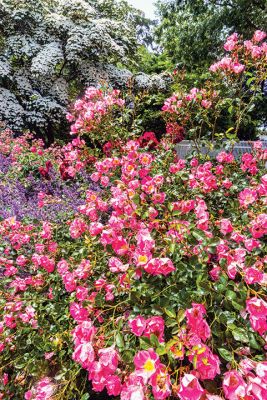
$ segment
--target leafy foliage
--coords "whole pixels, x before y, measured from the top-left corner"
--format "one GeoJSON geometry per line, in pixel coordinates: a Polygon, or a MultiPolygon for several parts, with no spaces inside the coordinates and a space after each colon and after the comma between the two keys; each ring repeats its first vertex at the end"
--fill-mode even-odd
{"type": "Polygon", "coordinates": [[[266,8],[266,4],[265,0],[256,1],[242,0],[223,0],[219,1],[213,0],[206,1],[200,0],[195,1],[179,0],[171,0],[169,1],[158,1],[157,5],[160,18],[160,24],[156,31],[158,41],[174,64],[180,63],[189,70],[192,71],[197,67],[205,67],[211,63],[220,53],[220,46],[228,35],[235,32],[249,38],[255,30],[267,30],[266,8]]]}
{"type": "Polygon", "coordinates": [[[228,37],[224,47],[227,52],[226,56],[210,66],[209,70],[212,74],[204,83],[202,88],[193,87],[189,92],[185,92],[185,84],[177,71],[177,92],[165,101],[163,108],[167,122],[167,131],[176,131],[178,126],[182,126],[188,138],[196,141],[204,137],[213,142],[215,138],[222,138],[226,137],[230,139],[251,137],[254,128],[265,120],[259,120],[254,115],[256,109],[266,108],[265,94],[261,84],[267,80],[266,59],[266,42],[262,40],[266,39],[266,33],[262,31],[256,31],[251,39],[243,42],[236,32],[228,37]]]}

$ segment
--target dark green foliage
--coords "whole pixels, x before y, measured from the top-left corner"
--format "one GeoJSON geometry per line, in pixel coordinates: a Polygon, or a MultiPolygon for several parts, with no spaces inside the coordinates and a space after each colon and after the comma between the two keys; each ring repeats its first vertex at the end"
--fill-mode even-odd
{"type": "Polygon", "coordinates": [[[223,0],[219,1],[213,0],[206,1],[202,0],[175,0],[165,1],[159,0],[157,3],[158,12],[160,19],[160,23],[156,31],[156,36],[157,40],[173,63],[173,64],[180,63],[188,70],[192,71],[197,67],[204,67],[210,64],[221,53],[221,46],[227,35],[236,32],[247,37],[251,36],[256,29],[267,30],[267,4],[265,0],[223,0]]]}

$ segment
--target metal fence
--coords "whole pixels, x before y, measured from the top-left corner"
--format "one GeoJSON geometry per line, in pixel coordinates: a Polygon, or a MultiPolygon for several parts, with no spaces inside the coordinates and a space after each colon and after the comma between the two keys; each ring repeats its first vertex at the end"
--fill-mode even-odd
{"type": "MultiPolygon", "coordinates": [[[[193,142],[189,140],[184,140],[177,144],[176,146],[176,150],[179,157],[183,159],[184,158],[188,155],[195,150],[197,150],[193,142]]],[[[252,151],[253,146],[253,142],[241,141],[234,145],[233,150],[232,152],[235,158],[238,158],[242,156],[242,154],[247,153],[251,153],[252,151]]],[[[212,150],[213,151],[210,150],[206,147],[201,147],[200,150],[202,154],[208,154],[212,157],[217,155],[220,151],[225,150],[225,149],[222,142],[222,145],[220,149],[212,150]]],[[[265,140],[261,140],[262,144],[263,144],[263,148],[267,149],[267,139],[263,139],[265,140]]]]}

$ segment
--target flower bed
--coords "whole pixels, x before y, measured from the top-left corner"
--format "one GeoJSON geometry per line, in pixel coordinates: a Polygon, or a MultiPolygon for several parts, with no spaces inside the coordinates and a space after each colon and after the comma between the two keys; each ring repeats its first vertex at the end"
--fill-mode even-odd
{"type": "MultiPolygon", "coordinates": [[[[124,104],[117,92],[88,88],[84,99],[78,100],[68,117],[72,122],[72,133],[84,134],[88,144],[78,135],[68,144],[47,149],[29,134],[13,139],[11,132],[5,130],[0,137],[0,161],[1,165],[0,230],[0,399],[53,400],[86,400],[91,396],[115,397],[125,400],[173,399],[188,400],[263,400],[267,398],[267,371],[266,350],[267,328],[266,269],[267,199],[266,150],[261,142],[255,142],[250,152],[237,159],[231,151],[221,151],[208,160],[200,152],[197,156],[190,154],[184,159],[177,156],[174,144],[184,131],[175,121],[181,113],[172,102],[178,100],[177,95],[166,101],[163,112],[171,112],[173,120],[167,121],[167,135],[160,140],[151,132],[145,132],[141,137],[129,140],[133,133],[123,129],[120,139],[120,112],[124,104]]],[[[232,57],[215,64],[212,68],[215,72],[222,69],[228,76],[246,74],[253,60],[264,76],[263,62],[267,44],[255,45],[266,36],[263,32],[256,32],[251,43],[239,45],[237,34],[227,39],[226,50],[233,51],[232,57]],[[245,57],[243,65],[236,60],[240,54],[245,57]]],[[[196,89],[181,97],[185,105],[181,115],[188,122],[188,110],[197,112],[190,122],[198,125],[199,106],[207,118],[212,109],[207,92],[196,89]]]]}
{"type": "Polygon", "coordinates": [[[5,129],[0,135],[0,217],[1,219],[15,216],[18,220],[40,221],[44,220],[49,221],[66,221],[69,217],[77,212],[78,206],[83,203],[84,191],[89,185],[93,188],[98,189],[91,180],[84,168],[84,164],[76,159],[79,149],[73,150],[71,144],[67,145],[62,148],[56,147],[45,149],[42,141],[32,141],[32,135],[23,136],[13,139],[13,135],[11,131],[5,129]],[[76,175],[75,181],[66,178],[75,176],[76,175]],[[75,161],[69,160],[70,156],[75,157],[75,161]]]}
{"type": "Polygon", "coordinates": [[[68,398],[86,399],[91,390],[100,392],[106,389],[108,395],[118,396],[122,399],[167,398],[171,396],[182,399],[232,399],[239,395],[250,399],[265,398],[265,340],[267,325],[267,304],[265,300],[266,274],[266,198],[267,183],[264,166],[267,154],[257,142],[252,154],[244,154],[240,163],[229,153],[222,152],[211,163],[196,158],[178,159],[170,143],[162,141],[156,150],[141,148],[138,141],[129,141],[119,153],[96,162],[91,178],[102,189],[98,191],[88,189],[83,204],[79,206],[79,215],[72,217],[68,223],[54,221],[30,224],[10,218],[0,223],[2,252],[1,261],[1,340],[2,396],[31,399],[68,398]]]}

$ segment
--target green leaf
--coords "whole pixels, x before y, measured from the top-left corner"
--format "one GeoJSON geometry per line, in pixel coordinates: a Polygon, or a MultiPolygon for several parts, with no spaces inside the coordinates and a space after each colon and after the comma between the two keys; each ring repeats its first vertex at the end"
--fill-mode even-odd
{"type": "Polygon", "coordinates": [[[176,313],[172,310],[174,309],[170,309],[164,308],[165,313],[171,318],[175,318],[174,319],[176,318],[176,313]]]}
{"type": "Polygon", "coordinates": [[[228,109],[229,114],[231,114],[233,111],[233,105],[231,105],[228,109]]]}
{"type": "Polygon", "coordinates": [[[235,340],[245,343],[247,343],[249,342],[249,338],[247,332],[242,328],[237,328],[231,332],[235,340]]]}
{"type": "Polygon", "coordinates": [[[174,319],[167,318],[166,322],[165,320],[165,325],[168,327],[173,327],[177,325],[177,321],[174,319]]]}
{"type": "Polygon", "coordinates": [[[89,393],[85,393],[84,396],[83,394],[80,400],[88,400],[90,397],[89,393]]]}
{"type": "Polygon", "coordinates": [[[262,346],[258,343],[254,334],[253,333],[249,333],[249,345],[254,349],[261,350],[262,348],[262,346]]]}
{"type": "Polygon", "coordinates": [[[149,338],[142,336],[144,337],[140,337],[139,340],[141,349],[147,350],[147,349],[151,347],[151,343],[149,338]]]}
{"type": "Polygon", "coordinates": [[[116,343],[119,348],[123,348],[124,346],[124,339],[121,333],[117,333],[116,338],[116,343]]]}
{"type": "Polygon", "coordinates": [[[171,211],[172,211],[174,207],[173,203],[168,203],[168,210],[171,211]]]}
{"type": "Polygon", "coordinates": [[[239,311],[243,310],[244,308],[244,306],[237,303],[238,302],[232,301],[232,304],[235,309],[239,311]]]}
{"type": "Polygon", "coordinates": [[[178,312],[177,317],[178,324],[179,323],[184,319],[185,315],[185,311],[182,309],[181,308],[178,312]]]}
{"type": "Polygon", "coordinates": [[[131,350],[127,350],[122,353],[122,358],[124,362],[128,364],[131,363],[132,363],[134,355],[134,354],[131,350]]]}
{"type": "Polygon", "coordinates": [[[254,110],[255,106],[255,104],[251,104],[247,111],[248,112],[250,112],[254,110]]]}
{"type": "Polygon", "coordinates": [[[166,350],[164,345],[159,345],[156,350],[156,353],[160,356],[166,354],[166,350]]]}
{"type": "Polygon", "coordinates": [[[123,323],[124,322],[123,319],[120,319],[117,325],[118,327],[118,329],[122,329],[123,323]]]}
{"type": "Polygon", "coordinates": [[[24,363],[22,364],[15,364],[15,368],[17,369],[21,369],[25,368],[25,364],[24,363]]]}
{"type": "Polygon", "coordinates": [[[225,296],[227,299],[234,300],[237,296],[235,292],[230,290],[227,290],[225,294],[225,296]]]}
{"type": "Polygon", "coordinates": [[[257,78],[254,77],[252,77],[248,79],[246,83],[247,87],[248,86],[257,78]]]}
{"type": "Polygon", "coordinates": [[[198,241],[201,241],[206,239],[206,236],[204,232],[202,231],[193,231],[192,234],[198,241]]]}
{"type": "Polygon", "coordinates": [[[178,216],[182,213],[178,210],[174,210],[172,213],[173,216],[178,216]]]}
{"type": "Polygon", "coordinates": [[[179,330],[178,326],[177,326],[173,328],[171,332],[173,334],[171,335],[176,335],[179,331],[179,330]]]}
{"type": "Polygon", "coordinates": [[[150,336],[150,340],[151,344],[155,347],[158,347],[159,345],[158,337],[154,334],[151,334],[150,336]]]}
{"type": "Polygon", "coordinates": [[[195,370],[197,367],[197,356],[196,354],[193,358],[193,366],[195,370]]]}
{"type": "Polygon", "coordinates": [[[137,205],[141,204],[140,203],[140,196],[137,194],[136,194],[132,197],[132,201],[137,205]]]}
{"type": "Polygon", "coordinates": [[[232,361],[233,357],[232,353],[229,351],[223,348],[218,348],[218,351],[221,357],[227,361],[232,361]]]}
{"type": "Polygon", "coordinates": [[[176,244],[177,243],[171,243],[169,247],[170,253],[173,254],[175,250],[176,244]]]}

